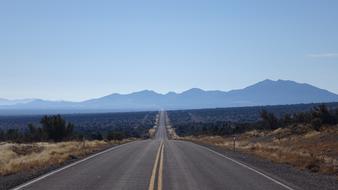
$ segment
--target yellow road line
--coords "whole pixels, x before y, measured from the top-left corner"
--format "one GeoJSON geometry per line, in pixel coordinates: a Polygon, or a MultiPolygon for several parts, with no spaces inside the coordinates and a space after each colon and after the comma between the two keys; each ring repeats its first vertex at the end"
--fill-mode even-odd
{"type": "Polygon", "coordinates": [[[151,190],[154,190],[155,182],[156,173],[159,159],[160,154],[162,147],[163,143],[161,140],[161,143],[158,149],[156,156],[155,162],[153,167],[152,174],[150,179],[149,188],[147,189],[151,190]]]}
{"type": "Polygon", "coordinates": [[[156,190],[162,190],[162,186],[163,172],[163,162],[164,158],[163,153],[164,155],[164,143],[162,146],[160,158],[160,162],[159,171],[158,176],[159,174],[158,179],[158,189],[156,190]]]}

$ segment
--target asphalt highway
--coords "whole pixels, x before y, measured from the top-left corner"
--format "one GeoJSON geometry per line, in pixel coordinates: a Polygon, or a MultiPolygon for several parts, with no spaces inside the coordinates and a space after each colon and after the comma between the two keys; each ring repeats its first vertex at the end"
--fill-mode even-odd
{"type": "Polygon", "coordinates": [[[14,189],[51,190],[59,190],[63,189],[68,190],[112,190],[116,189],[145,190],[191,190],[225,189],[244,190],[277,190],[294,189],[289,185],[287,185],[272,177],[245,164],[202,146],[190,142],[173,140],[168,140],[166,129],[166,112],[161,111],[159,114],[159,125],[154,139],[133,142],[115,147],[65,167],[42,176],[19,186],[14,189]]]}

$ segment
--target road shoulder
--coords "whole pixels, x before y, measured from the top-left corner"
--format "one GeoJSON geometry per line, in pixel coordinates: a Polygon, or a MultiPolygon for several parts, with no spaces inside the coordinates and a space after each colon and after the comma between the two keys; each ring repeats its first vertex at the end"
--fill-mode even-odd
{"type": "Polygon", "coordinates": [[[324,175],[316,173],[311,173],[307,171],[304,171],[297,169],[285,164],[278,164],[258,157],[253,155],[241,152],[235,152],[222,148],[218,147],[214,145],[207,144],[194,142],[194,143],[210,149],[235,160],[245,164],[275,179],[279,180],[283,183],[289,184],[293,184],[298,187],[302,189],[313,190],[321,189],[326,190],[333,190],[337,189],[338,185],[338,180],[333,176],[324,175]]]}

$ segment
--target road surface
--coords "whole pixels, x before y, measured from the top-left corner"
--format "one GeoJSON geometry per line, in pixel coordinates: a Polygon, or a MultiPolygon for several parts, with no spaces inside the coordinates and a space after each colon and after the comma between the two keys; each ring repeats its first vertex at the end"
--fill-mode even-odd
{"type": "Polygon", "coordinates": [[[138,141],[115,147],[104,152],[73,164],[59,170],[47,174],[18,187],[15,189],[54,190],[64,189],[69,190],[75,189],[78,190],[104,190],[109,189],[152,190],[156,189],[163,190],[188,190],[229,189],[240,190],[244,189],[257,190],[283,190],[292,188],[271,177],[223,155],[199,145],[189,142],[172,140],[168,140],[166,130],[166,112],[160,112],[159,125],[154,139],[138,141]]]}

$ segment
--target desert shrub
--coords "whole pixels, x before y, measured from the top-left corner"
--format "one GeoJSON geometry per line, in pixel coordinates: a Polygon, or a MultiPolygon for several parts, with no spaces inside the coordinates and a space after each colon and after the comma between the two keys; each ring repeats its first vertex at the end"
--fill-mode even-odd
{"type": "Polygon", "coordinates": [[[274,129],[278,128],[278,120],[276,116],[272,113],[265,111],[267,110],[262,110],[260,114],[261,118],[264,122],[265,125],[267,129],[274,129]]]}
{"type": "Polygon", "coordinates": [[[103,140],[111,130],[113,131],[122,133],[124,138],[134,137],[137,138],[149,138],[148,134],[148,130],[154,126],[154,124],[157,112],[134,112],[132,113],[118,113],[96,114],[63,115],[63,118],[59,115],[51,116],[45,116],[42,118],[35,116],[31,118],[21,117],[10,118],[9,120],[4,120],[7,122],[20,122],[20,124],[25,122],[30,123],[24,128],[18,128],[13,130],[10,128],[6,128],[2,132],[1,127],[1,117],[0,120],[0,141],[30,142],[47,141],[82,140],[82,139],[103,140]],[[77,126],[73,125],[74,122],[77,126]]]}
{"type": "Polygon", "coordinates": [[[26,141],[36,142],[38,141],[42,141],[47,139],[46,134],[43,130],[42,128],[36,127],[32,124],[29,124],[28,127],[28,131],[26,131],[25,138],[26,136],[26,141]]]}
{"type": "Polygon", "coordinates": [[[305,164],[305,168],[311,171],[312,172],[319,172],[320,168],[320,160],[316,158],[313,154],[311,154],[309,159],[303,164],[305,164]]]}
{"type": "Polygon", "coordinates": [[[72,123],[66,123],[66,122],[60,115],[56,115],[54,116],[45,116],[41,119],[40,123],[42,124],[42,128],[45,133],[47,134],[49,140],[50,139],[51,139],[55,141],[60,141],[65,139],[71,136],[73,132],[74,126],[72,123]]]}
{"type": "Polygon", "coordinates": [[[4,141],[5,139],[5,133],[1,128],[0,130],[0,141],[4,141]]]}
{"type": "Polygon", "coordinates": [[[320,119],[322,124],[335,124],[335,117],[333,113],[332,115],[330,111],[325,105],[321,105],[319,106],[314,108],[314,110],[312,112],[313,119],[320,119]]]}
{"type": "Polygon", "coordinates": [[[109,132],[107,136],[107,140],[122,140],[127,136],[122,132],[116,131],[113,131],[109,132]]]}
{"type": "MultiPolygon", "coordinates": [[[[261,120],[253,122],[243,122],[244,120],[239,120],[235,122],[231,121],[217,120],[213,120],[217,117],[212,116],[213,112],[208,110],[194,111],[171,111],[169,116],[178,136],[188,136],[192,135],[196,136],[201,135],[230,135],[244,132],[256,129],[257,130],[273,130],[282,127],[288,127],[297,133],[303,133],[311,128],[318,131],[324,125],[337,126],[338,120],[338,109],[333,110],[324,105],[320,105],[305,112],[299,112],[291,113],[287,112],[283,115],[276,116],[273,112],[270,112],[265,109],[261,110],[260,114],[261,120]],[[198,111],[198,122],[191,118],[191,115],[195,115],[198,111]],[[205,113],[207,114],[205,116],[201,115],[205,113]],[[305,127],[298,127],[303,126],[305,127]]],[[[222,115],[218,109],[215,109],[218,115],[222,115]]]]}
{"type": "Polygon", "coordinates": [[[292,118],[291,114],[288,114],[288,113],[284,115],[281,120],[282,125],[286,126],[291,124],[292,122],[292,118]]]}
{"type": "Polygon", "coordinates": [[[103,140],[103,137],[101,133],[97,131],[97,132],[91,134],[91,139],[94,140],[103,140]]]}
{"type": "Polygon", "coordinates": [[[5,134],[6,139],[5,137],[5,139],[10,141],[17,142],[21,142],[23,141],[23,137],[21,133],[20,133],[18,129],[8,129],[5,134]]]}
{"type": "Polygon", "coordinates": [[[322,121],[318,118],[314,118],[311,122],[311,125],[314,130],[319,131],[322,125],[322,121]]]}

